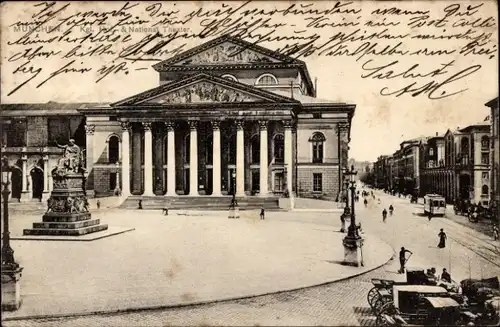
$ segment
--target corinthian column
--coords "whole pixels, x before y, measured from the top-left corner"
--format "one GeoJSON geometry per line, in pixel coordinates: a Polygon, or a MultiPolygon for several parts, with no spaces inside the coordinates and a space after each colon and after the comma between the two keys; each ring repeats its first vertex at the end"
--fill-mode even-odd
{"type": "Polygon", "coordinates": [[[213,187],[212,196],[221,196],[221,156],[220,147],[221,143],[220,136],[220,122],[215,121],[212,122],[213,134],[213,172],[212,183],[213,187]]]}
{"type": "Polygon", "coordinates": [[[154,196],[153,187],[153,161],[152,157],[153,147],[152,140],[151,123],[142,123],[145,131],[144,140],[145,144],[144,149],[144,191],[143,196],[154,196]]]}
{"type": "Polygon", "coordinates": [[[244,121],[237,121],[237,138],[236,142],[237,147],[236,152],[236,196],[245,196],[245,182],[244,175],[245,177],[244,154],[244,121]]]}
{"type": "Polygon", "coordinates": [[[198,121],[189,121],[190,131],[190,189],[189,196],[198,196],[198,164],[197,133],[197,129],[198,121]]]}
{"type": "Polygon", "coordinates": [[[122,156],[122,196],[130,196],[130,143],[130,138],[129,129],[130,127],[128,122],[121,122],[122,132],[122,148],[121,152],[122,156]]]}
{"type": "Polygon", "coordinates": [[[166,196],[177,196],[176,189],[176,179],[175,150],[175,126],[174,122],[166,122],[167,134],[167,192],[166,196]]]}
{"type": "Polygon", "coordinates": [[[260,187],[259,196],[268,196],[268,142],[267,125],[267,121],[259,121],[260,133],[260,187]]]}

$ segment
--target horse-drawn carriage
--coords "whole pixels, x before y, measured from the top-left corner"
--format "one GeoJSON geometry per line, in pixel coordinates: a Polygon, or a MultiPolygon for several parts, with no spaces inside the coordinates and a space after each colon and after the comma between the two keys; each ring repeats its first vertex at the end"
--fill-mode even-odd
{"type": "Polygon", "coordinates": [[[404,283],[384,280],[373,280],[375,286],[369,293],[368,300],[377,318],[376,320],[377,326],[386,326],[390,325],[397,326],[412,324],[421,325],[459,325],[500,326],[500,285],[497,277],[480,280],[467,279],[461,282],[458,288],[455,283],[447,283],[440,286],[432,285],[421,276],[422,270],[411,270],[406,273],[408,281],[404,283]]]}
{"type": "Polygon", "coordinates": [[[423,269],[406,269],[406,282],[396,282],[392,280],[372,279],[373,288],[368,292],[367,299],[370,306],[376,315],[381,307],[392,299],[394,286],[407,285],[439,285],[443,287],[448,291],[451,291],[455,293],[459,292],[459,286],[456,282],[448,283],[442,281],[438,282],[434,280],[430,280],[428,276],[425,273],[423,269]]]}
{"type": "Polygon", "coordinates": [[[393,288],[392,298],[382,306],[377,314],[376,325],[379,326],[416,324],[417,325],[458,325],[469,319],[466,315],[462,314],[460,307],[460,303],[455,299],[451,297],[449,292],[444,288],[439,286],[419,285],[395,285],[393,288]]]}

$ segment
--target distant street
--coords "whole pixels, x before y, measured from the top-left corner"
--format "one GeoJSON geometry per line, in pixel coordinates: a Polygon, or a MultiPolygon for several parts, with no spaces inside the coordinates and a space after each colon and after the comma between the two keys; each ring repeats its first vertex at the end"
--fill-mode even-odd
{"type": "MultiPolygon", "coordinates": [[[[269,325],[356,325],[368,326],[374,325],[375,321],[369,310],[366,298],[367,293],[371,286],[371,278],[384,278],[401,280],[402,275],[397,274],[398,260],[394,260],[388,265],[361,276],[337,283],[295,291],[246,299],[192,307],[132,312],[128,313],[106,314],[67,318],[38,319],[4,322],[3,326],[128,326],[227,325],[244,325],[248,326],[269,325]]],[[[407,267],[419,267],[424,269],[435,267],[439,274],[444,267],[450,270],[453,280],[460,280],[471,277],[475,278],[496,276],[500,276],[500,256],[499,247],[489,237],[454,222],[446,218],[435,218],[429,222],[427,218],[417,215],[421,210],[421,205],[410,204],[410,200],[387,195],[380,191],[375,191],[376,199],[371,199],[365,209],[362,197],[356,205],[357,219],[367,233],[376,235],[391,245],[397,252],[402,245],[413,252],[407,267]],[[439,228],[444,229],[448,236],[446,249],[437,249],[439,228]],[[386,223],[382,222],[382,210],[392,204],[395,208],[393,216],[388,216],[386,223]],[[382,204],[376,204],[379,197],[382,204]]],[[[338,230],[340,226],[339,213],[335,212],[292,213],[269,212],[265,219],[311,223],[338,230]]]]}

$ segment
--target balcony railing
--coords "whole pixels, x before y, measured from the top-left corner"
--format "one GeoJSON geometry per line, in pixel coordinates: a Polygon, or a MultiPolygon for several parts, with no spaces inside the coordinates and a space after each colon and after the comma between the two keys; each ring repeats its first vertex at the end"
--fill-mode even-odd
{"type": "Polygon", "coordinates": [[[456,165],[459,166],[468,166],[470,164],[469,155],[467,154],[458,154],[456,160],[456,165]]]}

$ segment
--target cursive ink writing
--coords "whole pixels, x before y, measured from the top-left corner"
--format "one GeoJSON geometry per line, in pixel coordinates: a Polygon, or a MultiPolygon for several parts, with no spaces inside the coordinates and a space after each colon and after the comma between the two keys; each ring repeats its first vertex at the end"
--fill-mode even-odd
{"type": "Polygon", "coordinates": [[[9,95],[18,91],[29,83],[37,83],[38,87],[49,85],[59,76],[70,74],[75,77],[89,73],[94,74],[96,84],[111,76],[125,76],[144,69],[143,63],[157,62],[184,52],[193,45],[197,45],[222,35],[230,35],[249,41],[249,46],[225,47],[228,56],[235,56],[245,51],[260,52],[258,45],[273,51],[267,54],[272,57],[277,54],[286,61],[310,57],[342,57],[362,69],[361,79],[372,79],[387,83],[380,93],[385,96],[426,95],[430,99],[449,97],[464,91],[455,91],[463,79],[479,70],[476,65],[455,73],[456,67],[467,67],[466,59],[494,59],[498,50],[495,31],[497,20],[489,11],[487,4],[481,2],[465,5],[457,3],[432,5],[432,9],[417,8],[401,2],[388,5],[377,3],[375,8],[367,9],[354,1],[278,3],[268,6],[256,1],[249,0],[244,2],[214,2],[209,5],[186,6],[182,3],[153,2],[145,3],[136,2],[112,3],[104,9],[52,1],[41,2],[30,5],[27,16],[19,20],[16,15],[7,25],[14,30],[6,43],[9,51],[6,62],[14,75],[23,76],[9,95]],[[395,91],[391,83],[414,80],[411,84],[395,91]],[[437,63],[425,71],[420,63],[430,57],[437,63]],[[62,67],[55,70],[47,67],[62,67]]]}
{"type": "MultiPolygon", "coordinates": [[[[435,81],[431,81],[426,84],[421,86],[416,82],[414,82],[404,87],[394,91],[390,91],[388,87],[383,87],[380,91],[380,95],[385,96],[392,96],[399,97],[407,93],[414,97],[418,96],[422,94],[427,94],[428,99],[435,100],[446,98],[456,95],[468,90],[468,88],[450,92],[447,88],[452,84],[476,72],[481,69],[482,65],[472,65],[452,75],[441,82],[435,81]]],[[[429,74],[441,75],[437,71],[429,74]]]]}

